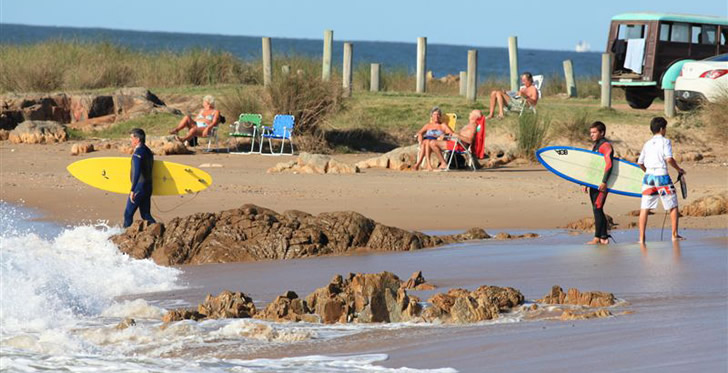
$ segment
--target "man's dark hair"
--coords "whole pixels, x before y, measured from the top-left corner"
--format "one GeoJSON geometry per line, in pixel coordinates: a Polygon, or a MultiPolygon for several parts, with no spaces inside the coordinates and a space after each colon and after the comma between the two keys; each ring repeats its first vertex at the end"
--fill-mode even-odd
{"type": "Polygon", "coordinates": [[[606,126],[603,122],[599,121],[595,121],[590,125],[590,129],[592,128],[596,128],[599,132],[606,133],[606,126]]]}
{"type": "Polygon", "coordinates": [[[533,77],[531,73],[529,72],[524,72],[523,71],[522,76],[525,76],[528,80],[528,81],[532,83],[533,81],[533,77]]]}
{"type": "Polygon", "coordinates": [[[135,128],[130,131],[130,133],[131,135],[140,140],[140,141],[143,145],[145,142],[145,132],[140,128],[135,128]]]}
{"type": "Polygon", "coordinates": [[[661,117],[655,117],[651,120],[650,124],[650,128],[652,133],[655,134],[659,133],[663,128],[666,128],[667,124],[667,122],[665,118],[661,117]]]}

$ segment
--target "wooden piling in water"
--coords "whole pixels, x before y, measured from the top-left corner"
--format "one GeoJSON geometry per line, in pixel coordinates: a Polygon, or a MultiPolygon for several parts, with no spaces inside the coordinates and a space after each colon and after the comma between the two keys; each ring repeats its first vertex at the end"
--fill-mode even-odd
{"type": "Polygon", "coordinates": [[[467,88],[467,99],[472,102],[475,102],[477,97],[477,50],[473,49],[468,51],[468,55],[467,88]]]}
{"type": "Polygon", "coordinates": [[[416,93],[424,93],[426,90],[426,80],[425,76],[426,72],[426,37],[419,37],[417,40],[417,53],[416,76],[416,93]]]}
{"type": "Polygon", "coordinates": [[[373,92],[378,92],[380,88],[380,64],[376,63],[372,63],[370,69],[370,91],[373,92]]]}
{"type": "Polygon", "coordinates": [[[611,108],[611,54],[607,53],[603,53],[601,60],[602,64],[601,69],[601,107],[606,108],[611,108]]]}
{"type": "Polygon", "coordinates": [[[271,41],[270,37],[262,37],[262,49],[263,71],[263,76],[264,86],[266,87],[270,86],[272,79],[272,60],[271,41]]]}
{"type": "Polygon", "coordinates": [[[322,69],[322,81],[329,81],[331,77],[331,66],[332,54],[333,34],[333,30],[324,30],[323,54],[322,69]]]}
{"type": "Polygon", "coordinates": [[[573,69],[573,65],[571,60],[563,60],[564,75],[565,73],[566,91],[568,97],[575,98],[577,97],[577,90],[575,82],[573,69]]]}
{"type": "Polygon", "coordinates": [[[352,67],[353,51],[353,47],[352,43],[344,43],[343,56],[343,80],[342,85],[344,90],[343,97],[350,97],[352,93],[352,67]]]}
{"type": "Polygon", "coordinates": [[[459,95],[465,97],[467,93],[467,72],[465,71],[460,71],[459,74],[459,95]]]}
{"type": "Polygon", "coordinates": [[[517,36],[510,36],[508,39],[509,61],[510,69],[510,79],[511,91],[515,92],[519,90],[520,84],[519,80],[518,63],[518,55],[517,36]]]}

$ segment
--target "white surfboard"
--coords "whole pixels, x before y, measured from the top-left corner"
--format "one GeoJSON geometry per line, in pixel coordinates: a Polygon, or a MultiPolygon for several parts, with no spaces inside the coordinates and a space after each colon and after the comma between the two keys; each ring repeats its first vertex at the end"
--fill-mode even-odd
{"type": "MultiPolygon", "coordinates": [[[[584,149],[564,146],[552,146],[539,149],[536,153],[537,158],[542,165],[555,174],[569,181],[592,188],[598,188],[602,181],[604,170],[606,165],[603,154],[584,149]]],[[[609,192],[634,197],[641,197],[644,173],[638,165],[615,157],[611,174],[607,182],[607,188],[609,192]]]]}

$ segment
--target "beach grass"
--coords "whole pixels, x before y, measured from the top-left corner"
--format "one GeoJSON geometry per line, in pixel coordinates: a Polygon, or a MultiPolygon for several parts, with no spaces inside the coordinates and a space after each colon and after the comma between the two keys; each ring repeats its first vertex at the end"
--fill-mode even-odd
{"type": "MultiPolygon", "coordinates": [[[[370,64],[356,64],[353,74],[353,98],[341,99],[335,88],[341,86],[341,72],[334,65],[331,82],[321,85],[321,61],[317,58],[288,55],[276,56],[273,61],[273,86],[265,89],[262,84],[262,67],[259,61],[242,60],[224,51],[198,49],[181,52],[142,52],[106,42],[49,41],[25,46],[0,45],[0,92],[45,92],[63,90],[69,92],[110,92],[122,86],[144,86],[160,96],[202,96],[212,94],[218,98],[219,108],[231,123],[243,112],[263,113],[264,123],[271,124],[274,114],[290,112],[300,118],[301,134],[316,135],[312,142],[325,138],[344,151],[357,149],[335,141],[353,138],[385,139],[387,143],[407,144],[411,142],[411,134],[425,123],[433,106],[438,106],[446,113],[457,113],[463,126],[470,110],[481,109],[487,114],[489,94],[493,90],[509,87],[508,77],[489,76],[478,84],[478,99],[472,103],[459,95],[459,82],[433,79],[427,81],[427,94],[415,93],[415,77],[403,67],[383,68],[380,74],[380,92],[370,92],[370,64]],[[288,77],[284,77],[283,66],[288,66],[288,77]]],[[[647,123],[655,113],[599,109],[599,85],[596,78],[577,79],[578,98],[566,98],[564,77],[555,74],[546,77],[538,110],[539,116],[554,118],[554,131],[566,132],[574,139],[581,138],[589,121],[600,120],[606,123],[612,122],[642,124],[647,123]]],[[[120,123],[110,129],[91,134],[72,131],[73,138],[97,137],[125,138],[132,127],[143,127],[152,135],[163,135],[180,119],[172,115],[156,115],[120,123]]],[[[502,121],[489,121],[489,127],[505,127],[515,133],[519,125],[518,116],[510,114],[502,121]]],[[[620,100],[621,90],[613,90],[614,101],[620,100]]],[[[224,138],[227,131],[219,131],[224,138]]]]}

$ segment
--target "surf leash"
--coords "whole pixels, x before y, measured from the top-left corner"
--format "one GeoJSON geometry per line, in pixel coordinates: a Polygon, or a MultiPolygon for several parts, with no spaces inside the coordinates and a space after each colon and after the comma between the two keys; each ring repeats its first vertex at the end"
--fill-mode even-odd
{"type": "MultiPolygon", "coordinates": [[[[677,183],[680,184],[681,189],[681,193],[684,200],[686,197],[686,193],[683,188],[683,184],[681,182],[683,175],[682,173],[679,173],[677,179],[677,183]]],[[[660,241],[664,240],[663,239],[665,225],[667,216],[669,212],[666,209],[665,214],[663,221],[661,231],[660,241]]]]}
{"type": "Polygon", "coordinates": [[[157,211],[164,214],[164,213],[168,213],[173,211],[182,206],[194,200],[199,194],[199,192],[196,192],[191,199],[182,202],[173,207],[168,210],[163,210],[159,207],[154,199],[152,199],[152,202],[157,211]]]}

